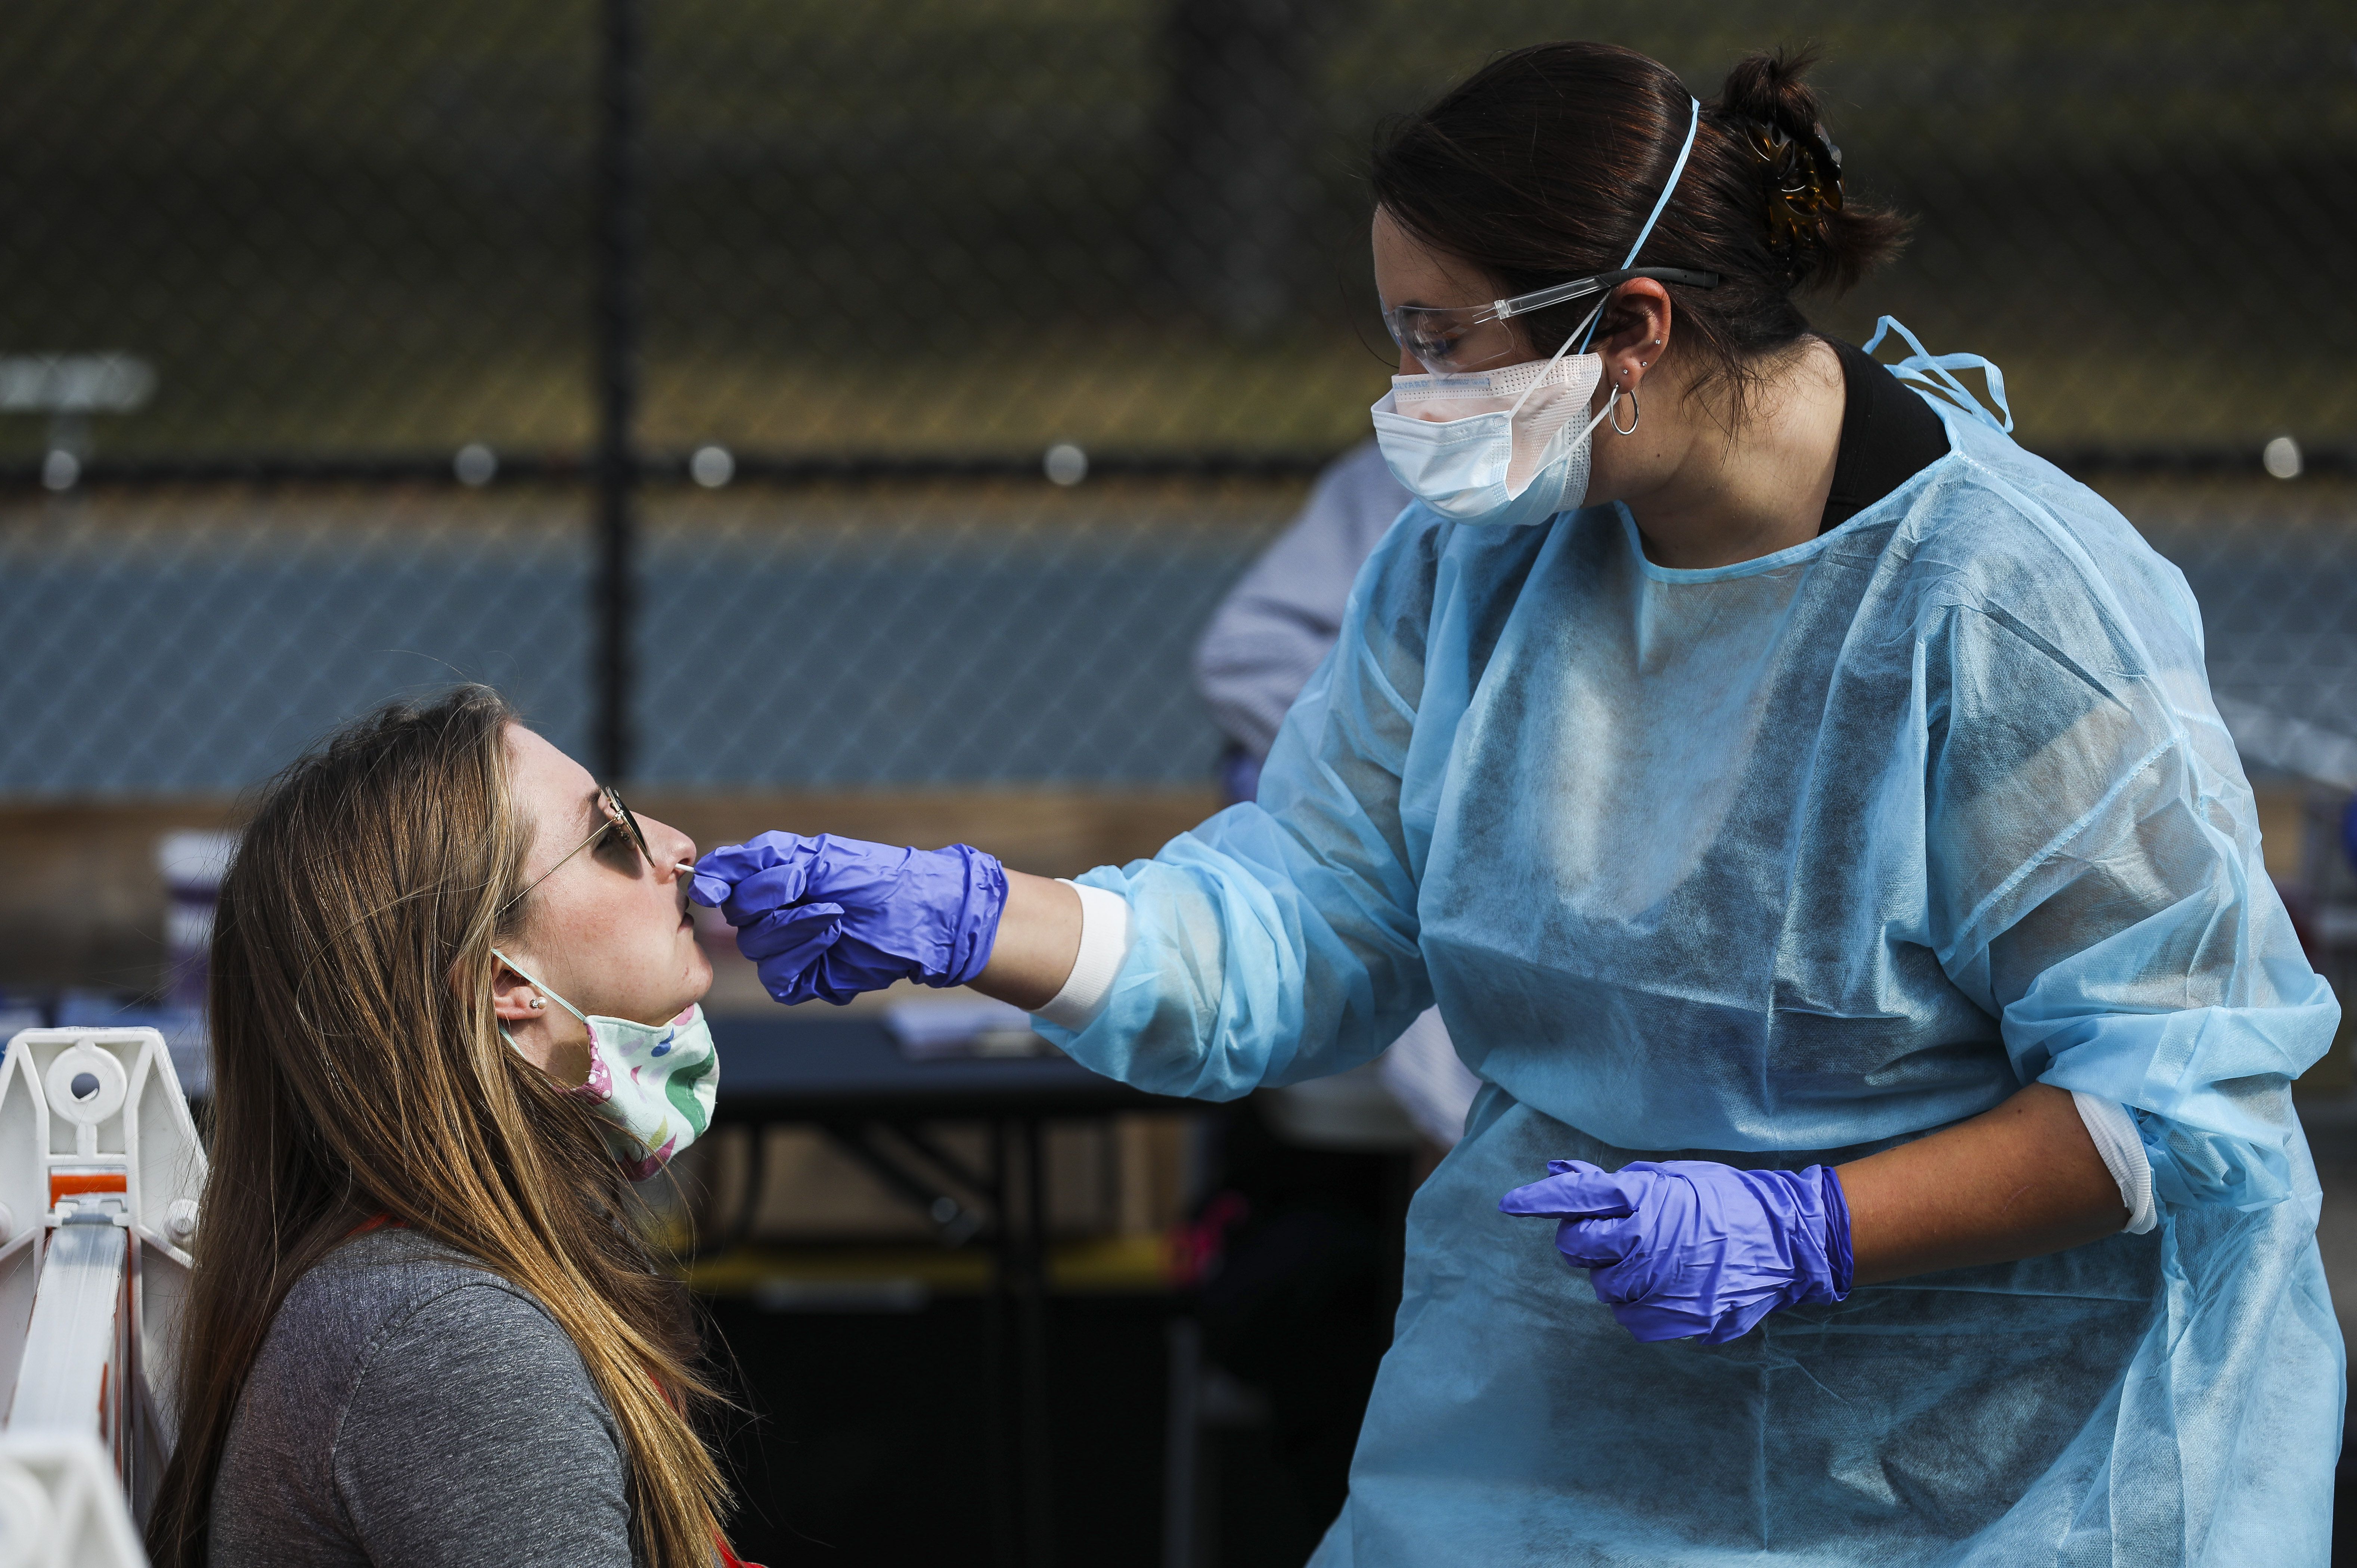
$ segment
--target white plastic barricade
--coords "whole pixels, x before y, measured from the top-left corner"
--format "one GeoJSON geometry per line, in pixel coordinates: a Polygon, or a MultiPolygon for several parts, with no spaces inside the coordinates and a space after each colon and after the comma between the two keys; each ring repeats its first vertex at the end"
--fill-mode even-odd
{"type": "MultiPolygon", "coordinates": [[[[144,1518],[177,1433],[172,1400],[178,1316],[187,1293],[205,1159],[163,1036],[152,1028],[27,1029],[12,1037],[0,1066],[0,1392],[5,1392],[6,1441],[23,1453],[67,1455],[38,1466],[0,1466],[0,1523],[42,1517],[60,1520],[83,1504],[51,1497],[47,1516],[25,1502],[34,1483],[84,1486],[71,1455],[84,1441],[94,1444],[121,1485],[110,1506],[144,1518]]],[[[0,1542],[0,1564],[50,1559],[15,1556],[0,1542]]]]}
{"type": "Polygon", "coordinates": [[[92,1436],[73,1432],[0,1433],[0,1568],[145,1568],[146,1562],[107,1452],[92,1436]]]}

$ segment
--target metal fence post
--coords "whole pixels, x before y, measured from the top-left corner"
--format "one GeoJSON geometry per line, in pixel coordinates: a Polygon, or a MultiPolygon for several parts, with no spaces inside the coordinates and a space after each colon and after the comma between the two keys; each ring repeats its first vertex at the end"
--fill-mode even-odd
{"type": "Polygon", "coordinates": [[[608,779],[625,778],[632,766],[633,627],[635,605],[635,492],[639,476],[634,425],[639,390],[640,273],[642,247],[643,21],[640,0],[602,0],[594,242],[597,252],[595,294],[598,423],[595,473],[597,553],[592,587],[594,747],[599,768],[608,779]]]}

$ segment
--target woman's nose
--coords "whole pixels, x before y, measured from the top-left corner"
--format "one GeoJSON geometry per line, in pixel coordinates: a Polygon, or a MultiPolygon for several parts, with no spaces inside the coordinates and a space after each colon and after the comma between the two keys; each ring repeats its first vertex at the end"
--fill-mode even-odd
{"type": "Polygon", "coordinates": [[[665,824],[642,819],[641,825],[647,831],[649,844],[661,869],[676,876],[690,874],[697,855],[697,845],[692,837],[665,824]]]}

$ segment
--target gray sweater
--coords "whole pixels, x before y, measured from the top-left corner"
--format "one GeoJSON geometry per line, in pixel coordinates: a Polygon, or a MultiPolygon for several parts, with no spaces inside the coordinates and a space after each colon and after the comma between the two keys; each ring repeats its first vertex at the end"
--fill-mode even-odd
{"type": "Polygon", "coordinates": [[[500,1564],[621,1568],[632,1562],[622,1459],[613,1420],[571,1340],[533,1296],[416,1232],[386,1228],[347,1242],[296,1282],[277,1313],[242,1396],[215,1482],[209,1553],[216,1568],[344,1568],[362,1564],[500,1564]]]}

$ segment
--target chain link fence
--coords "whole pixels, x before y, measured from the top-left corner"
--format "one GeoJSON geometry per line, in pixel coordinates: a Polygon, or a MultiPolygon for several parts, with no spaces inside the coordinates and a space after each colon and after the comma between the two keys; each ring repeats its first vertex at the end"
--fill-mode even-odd
{"type": "Polygon", "coordinates": [[[1919,217],[1902,263],[1821,315],[1854,340],[1894,313],[1936,349],[1980,351],[2005,367],[2023,439],[2104,487],[2191,576],[2208,614],[2217,688],[2256,769],[2357,787],[2357,568],[2348,541],[2357,415],[2357,28],[2325,6],[2255,4],[1577,4],[1455,0],[937,0],[856,7],[794,0],[259,1],[159,10],[125,0],[21,0],[0,48],[0,794],[26,800],[237,789],[338,717],[388,693],[460,675],[498,682],[563,745],[646,784],[736,789],[903,784],[1159,785],[1203,779],[1218,741],[1187,686],[1186,648],[1223,586],[1280,526],[1318,464],[1362,435],[1389,354],[1371,308],[1360,166],[1373,130],[1503,48],[1560,36],[1613,38],[1664,59],[1704,95],[1744,48],[1810,40],[1854,185],[1919,217]]]}

